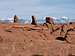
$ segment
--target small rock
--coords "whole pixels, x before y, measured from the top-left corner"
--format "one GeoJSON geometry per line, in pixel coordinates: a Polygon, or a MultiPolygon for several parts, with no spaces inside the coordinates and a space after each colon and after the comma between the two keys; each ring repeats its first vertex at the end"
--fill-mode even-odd
{"type": "Polygon", "coordinates": [[[42,56],[44,55],[34,54],[36,55],[31,55],[34,56],[42,56]]]}
{"type": "Polygon", "coordinates": [[[0,42],[3,42],[3,39],[0,35],[0,42]]]}
{"type": "Polygon", "coordinates": [[[12,32],[12,31],[8,29],[9,30],[4,30],[7,32],[12,32]]]}
{"type": "Polygon", "coordinates": [[[31,40],[30,40],[31,42],[33,41],[31,40]]]}
{"type": "Polygon", "coordinates": [[[70,56],[75,56],[75,55],[71,54],[67,55],[70,56]]]}

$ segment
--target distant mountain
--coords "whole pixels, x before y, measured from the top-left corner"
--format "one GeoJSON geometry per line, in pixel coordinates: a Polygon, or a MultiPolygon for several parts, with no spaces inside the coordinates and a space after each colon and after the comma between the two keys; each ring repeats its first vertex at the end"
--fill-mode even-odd
{"type": "Polygon", "coordinates": [[[0,20],[0,23],[11,23],[10,20],[0,20]]]}
{"type": "MultiPolygon", "coordinates": [[[[75,19],[70,19],[67,17],[56,18],[56,17],[53,17],[53,19],[55,23],[67,23],[67,22],[75,22],[75,19]]],[[[24,24],[24,23],[31,23],[31,20],[30,19],[19,19],[19,23],[24,24]]],[[[1,23],[13,23],[13,19],[11,19],[10,18],[6,20],[0,20],[1,23]],[[9,19],[10,19],[10,20],[9,19]]],[[[36,21],[38,24],[45,23],[45,19],[38,19],[36,21]]]]}
{"type": "Polygon", "coordinates": [[[25,23],[25,19],[19,19],[19,23],[25,23]]]}

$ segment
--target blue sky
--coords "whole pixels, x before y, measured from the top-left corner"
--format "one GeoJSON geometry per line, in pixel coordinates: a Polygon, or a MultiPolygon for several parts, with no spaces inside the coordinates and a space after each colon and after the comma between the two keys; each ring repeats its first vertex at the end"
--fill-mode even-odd
{"type": "Polygon", "coordinates": [[[45,16],[56,16],[54,17],[66,16],[70,18],[73,18],[74,20],[75,16],[75,0],[0,0],[0,18],[4,18],[11,17],[16,14],[17,15],[21,17],[22,18],[28,18],[26,19],[30,18],[31,15],[35,15],[36,16],[40,19],[45,16]]]}

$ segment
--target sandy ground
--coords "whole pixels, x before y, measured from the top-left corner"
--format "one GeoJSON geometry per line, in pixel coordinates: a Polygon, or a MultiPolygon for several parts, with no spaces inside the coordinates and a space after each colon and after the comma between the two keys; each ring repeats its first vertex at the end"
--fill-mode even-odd
{"type": "MultiPolygon", "coordinates": [[[[66,41],[62,41],[56,40],[57,39],[55,38],[59,36],[59,31],[54,32],[53,34],[49,34],[48,30],[45,29],[47,28],[40,26],[36,27],[31,25],[25,25],[11,24],[0,24],[0,56],[75,56],[75,31],[73,31],[69,32],[68,38],[67,38],[70,43],[71,41],[71,44],[67,43],[66,41]],[[43,28],[44,30],[41,29],[43,28]]],[[[75,27],[75,24],[74,24],[69,27],[75,27]]]]}

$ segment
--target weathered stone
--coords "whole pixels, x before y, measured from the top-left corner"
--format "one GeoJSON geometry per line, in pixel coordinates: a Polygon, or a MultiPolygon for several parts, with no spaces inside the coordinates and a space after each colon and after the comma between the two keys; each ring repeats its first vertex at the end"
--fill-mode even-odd
{"type": "Polygon", "coordinates": [[[36,19],[35,16],[32,16],[32,23],[30,24],[34,25],[38,25],[37,24],[35,20],[36,19]]]}
{"type": "Polygon", "coordinates": [[[14,23],[18,23],[19,21],[18,15],[17,17],[15,14],[14,19],[14,23]]]}
{"type": "Polygon", "coordinates": [[[46,23],[50,23],[48,22],[54,23],[53,18],[49,17],[46,17],[46,23]]]}

